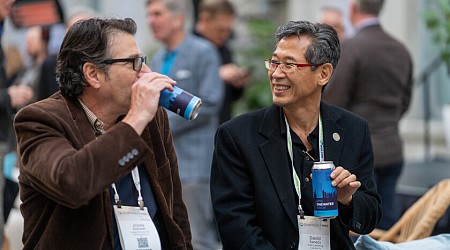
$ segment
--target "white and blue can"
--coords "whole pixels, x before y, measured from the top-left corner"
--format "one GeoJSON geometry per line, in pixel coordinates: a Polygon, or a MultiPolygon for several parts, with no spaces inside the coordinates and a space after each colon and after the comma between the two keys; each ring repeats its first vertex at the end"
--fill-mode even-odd
{"type": "Polygon", "coordinates": [[[314,212],[314,216],[318,217],[327,218],[334,218],[338,215],[338,211],[337,192],[336,187],[332,186],[332,180],[330,176],[333,171],[335,167],[332,161],[325,161],[321,162],[314,162],[312,170],[312,182],[313,192],[314,212]]]}
{"type": "Polygon", "coordinates": [[[192,120],[196,118],[199,112],[201,104],[201,99],[178,87],[174,86],[172,87],[174,88],[173,93],[166,89],[161,92],[160,96],[159,105],[179,115],[187,120],[192,120]]]}

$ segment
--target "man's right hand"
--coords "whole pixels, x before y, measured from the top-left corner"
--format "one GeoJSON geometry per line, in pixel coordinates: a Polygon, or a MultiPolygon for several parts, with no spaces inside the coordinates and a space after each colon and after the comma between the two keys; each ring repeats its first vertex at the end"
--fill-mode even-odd
{"type": "Polygon", "coordinates": [[[177,83],[167,76],[151,71],[145,64],[142,69],[138,74],[138,79],[132,86],[130,106],[129,111],[123,121],[127,123],[135,129],[138,134],[141,134],[147,124],[155,117],[159,104],[160,94],[162,90],[167,89],[173,92],[173,85],[177,83]]]}

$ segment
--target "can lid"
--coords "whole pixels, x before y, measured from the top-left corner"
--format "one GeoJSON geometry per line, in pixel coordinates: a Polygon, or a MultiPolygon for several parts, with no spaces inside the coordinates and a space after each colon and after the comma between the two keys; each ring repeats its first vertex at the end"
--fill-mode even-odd
{"type": "Polygon", "coordinates": [[[202,105],[201,99],[198,98],[197,102],[195,104],[189,117],[189,120],[191,120],[195,119],[198,115],[200,109],[201,103],[202,105]]]}
{"type": "Polygon", "coordinates": [[[318,162],[314,162],[313,167],[313,169],[334,169],[335,167],[333,161],[324,161],[320,162],[320,161],[318,162]]]}

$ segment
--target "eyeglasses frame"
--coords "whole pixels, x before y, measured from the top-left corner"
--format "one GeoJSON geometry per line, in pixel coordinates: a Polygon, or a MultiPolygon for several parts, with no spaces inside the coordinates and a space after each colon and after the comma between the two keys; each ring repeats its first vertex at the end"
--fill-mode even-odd
{"type": "MultiPolygon", "coordinates": [[[[290,63],[286,63],[277,61],[270,59],[266,59],[264,60],[266,69],[271,70],[270,68],[270,64],[276,64],[277,66],[273,71],[275,71],[278,66],[282,65],[282,64],[292,66],[296,66],[296,68],[309,67],[314,66],[318,66],[314,64],[304,64],[290,63]]],[[[291,71],[286,72],[286,71],[282,69],[285,67],[282,67],[281,70],[285,73],[291,73],[291,71]]],[[[292,72],[296,71],[295,70],[295,67],[294,69],[292,72]]]]}
{"type": "Polygon", "coordinates": [[[139,72],[142,68],[143,64],[147,63],[146,62],[147,56],[139,56],[137,57],[122,58],[112,59],[106,59],[102,61],[102,63],[107,64],[112,64],[120,62],[132,62],[133,64],[133,70],[137,72],[139,72]],[[139,69],[136,69],[136,60],[139,59],[140,59],[141,62],[140,67],[139,69]]]}

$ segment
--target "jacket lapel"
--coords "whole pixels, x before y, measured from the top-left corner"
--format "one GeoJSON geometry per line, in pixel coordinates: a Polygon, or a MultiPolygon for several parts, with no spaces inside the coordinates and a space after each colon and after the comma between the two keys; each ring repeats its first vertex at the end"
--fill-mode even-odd
{"type": "Polygon", "coordinates": [[[80,142],[80,147],[84,146],[85,145],[91,141],[95,139],[95,132],[90,123],[86,115],[79,102],[76,100],[69,99],[64,97],[60,94],[59,93],[57,98],[65,98],[68,109],[69,109],[76,127],[72,127],[75,129],[76,128],[79,134],[78,138],[80,138],[84,141],[80,142]]]}
{"type": "Polygon", "coordinates": [[[268,139],[259,146],[263,158],[266,164],[266,166],[271,176],[274,187],[283,207],[294,226],[297,226],[296,211],[297,212],[294,191],[291,175],[289,171],[291,168],[288,157],[286,142],[281,133],[280,114],[280,108],[273,105],[266,112],[259,132],[268,139]]]}
{"type": "Polygon", "coordinates": [[[333,159],[335,165],[342,161],[340,159],[342,154],[345,137],[345,129],[338,125],[341,115],[337,114],[330,105],[322,102],[321,105],[321,112],[323,123],[324,142],[325,152],[325,160],[333,159]]]}
{"type": "MultiPolygon", "coordinates": [[[[151,134],[154,132],[156,136],[160,134],[156,131],[152,131],[147,127],[142,133],[142,137],[147,144],[150,150],[149,149],[146,153],[145,162],[146,169],[150,172],[148,172],[152,186],[153,187],[157,186],[155,185],[158,181],[158,172],[156,159],[155,154],[155,148],[159,148],[158,147],[154,147],[152,138],[151,134]]],[[[163,145],[159,145],[159,147],[163,147],[163,145]]],[[[152,127],[158,127],[156,126],[149,126],[152,127]]]]}

